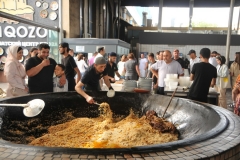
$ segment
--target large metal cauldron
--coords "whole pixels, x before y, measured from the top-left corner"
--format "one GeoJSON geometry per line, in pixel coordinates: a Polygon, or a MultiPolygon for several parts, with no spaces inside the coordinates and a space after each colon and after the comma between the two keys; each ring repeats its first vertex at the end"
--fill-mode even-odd
{"type": "MultiPolygon", "coordinates": [[[[100,149],[64,148],[36,147],[27,145],[31,136],[38,137],[46,133],[49,126],[66,122],[78,117],[98,117],[98,105],[91,105],[86,102],[84,98],[79,95],[75,92],[65,92],[59,93],[38,94],[21,97],[7,99],[0,101],[0,103],[25,103],[33,99],[39,98],[44,100],[46,104],[44,110],[36,117],[32,118],[28,118],[23,115],[23,109],[19,107],[0,107],[0,133],[3,140],[0,140],[0,144],[9,145],[22,148],[26,147],[34,150],[53,151],[61,152],[62,151],[82,153],[124,153],[128,152],[130,153],[149,152],[157,150],[168,150],[202,141],[210,138],[218,134],[226,128],[228,124],[228,121],[224,115],[217,112],[206,104],[197,103],[189,100],[178,98],[174,98],[165,116],[167,119],[176,125],[180,133],[180,140],[173,142],[163,144],[135,147],[131,148],[111,149],[100,149]]],[[[128,115],[131,107],[139,116],[144,115],[147,110],[155,110],[160,117],[163,113],[171,97],[158,95],[142,94],[135,93],[117,92],[114,98],[108,98],[105,92],[88,93],[93,96],[98,103],[105,102],[109,103],[115,117],[124,117],[128,115]]]]}

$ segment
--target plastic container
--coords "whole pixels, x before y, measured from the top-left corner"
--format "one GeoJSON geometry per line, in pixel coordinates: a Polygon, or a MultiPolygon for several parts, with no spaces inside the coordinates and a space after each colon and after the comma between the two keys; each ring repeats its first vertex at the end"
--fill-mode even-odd
{"type": "Polygon", "coordinates": [[[188,87],[190,84],[190,77],[179,77],[179,85],[184,87],[188,87]]]}
{"type": "Polygon", "coordinates": [[[169,89],[172,90],[176,89],[178,85],[178,82],[169,82],[169,89]]]}
{"type": "Polygon", "coordinates": [[[169,86],[169,82],[177,82],[178,84],[179,80],[180,79],[175,78],[177,79],[173,78],[175,79],[169,79],[165,78],[164,80],[166,88],[167,87],[169,86]]]}
{"type": "Polygon", "coordinates": [[[166,74],[166,78],[169,79],[178,79],[178,74],[166,74]]]}
{"type": "Polygon", "coordinates": [[[111,83],[111,85],[115,91],[121,91],[123,86],[122,84],[117,84],[111,83]]]}

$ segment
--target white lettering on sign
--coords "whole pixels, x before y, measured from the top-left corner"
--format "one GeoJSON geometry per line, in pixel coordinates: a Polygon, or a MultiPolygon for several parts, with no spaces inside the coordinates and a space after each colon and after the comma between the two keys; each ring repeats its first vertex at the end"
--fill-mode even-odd
{"type": "Polygon", "coordinates": [[[37,36],[34,35],[35,27],[31,26],[28,27],[30,30],[28,37],[31,38],[35,38],[37,36]]]}
{"type": "Polygon", "coordinates": [[[6,46],[17,45],[21,46],[21,42],[20,41],[14,42],[1,42],[0,40],[0,46],[6,46]]]}
{"type": "Polygon", "coordinates": [[[37,44],[45,43],[49,44],[50,47],[58,47],[58,46],[57,42],[25,42],[15,41],[17,42],[9,41],[0,41],[0,46],[6,46],[17,45],[25,47],[29,47],[29,46],[33,47],[39,45],[37,44]]]}
{"type": "Polygon", "coordinates": [[[17,33],[18,37],[23,38],[27,36],[28,35],[28,31],[26,27],[22,26],[19,26],[17,29],[17,33]],[[20,32],[22,29],[24,33],[22,35],[20,32]]]}
{"type": "Polygon", "coordinates": [[[38,42],[22,42],[22,45],[20,45],[26,47],[29,46],[36,46],[40,43],[38,42]]]}
{"type": "Polygon", "coordinates": [[[8,37],[11,38],[12,37],[16,37],[16,33],[15,28],[11,26],[7,26],[4,30],[4,34],[8,37]]]}
{"type": "Polygon", "coordinates": [[[42,28],[38,27],[36,31],[36,33],[38,37],[43,38],[47,36],[47,30],[42,28]],[[44,34],[42,35],[40,34],[40,30],[43,29],[44,30],[44,34]]]}
{"type": "Polygon", "coordinates": [[[16,28],[15,28],[12,26],[7,26],[4,28],[3,29],[1,25],[0,27],[0,37],[4,37],[2,36],[4,35],[9,38],[17,37],[24,38],[28,37],[29,38],[36,38],[36,36],[40,38],[46,38],[48,34],[48,30],[40,27],[29,26],[27,27],[23,26],[19,26],[16,28]]]}

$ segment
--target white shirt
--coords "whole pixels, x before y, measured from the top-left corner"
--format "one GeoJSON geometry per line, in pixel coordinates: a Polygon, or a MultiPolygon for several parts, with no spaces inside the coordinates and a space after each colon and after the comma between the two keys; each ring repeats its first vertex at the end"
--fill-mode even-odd
{"type": "Polygon", "coordinates": [[[122,76],[126,74],[123,73],[124,69],[124,66],[125,62],[119,61],[117,65],[119,74],[122,76]]]}
{"type": "Polygon", "coordinates": [[[99,57],[103,57],[103,55],[99,53],[98,53],[95,58],[94,61],[95,64],[95,60],[99,57]]]}
{"type": "Polygon", "coordinates": [[[141,58],[139,61],[139,68],[140,70],[144,70],[146,66],[146,63],[149,61],[145,58],[141,58]]]}
{"type": "Polygon", "coordinates": [[[53,77],[53,92],[64,92],[68,91],[68,82],[66,78],[66,82],[64,86],[60,86],[59,83],[60,78],[56,77],[53,77]]]}
{"type": "Polygon", "coordinates": [[[76,63],[78,61],[78,57],[76,56],[74,57],[73,57],[76,63]]]}
{"type": "Polygon", "coordinates": [[[190,59],[190,73],[192,70],[192,68],[195,63],[200,63],[201,62],[200,58],[196,57],[195,59],[190,59]]]}
{"type": "Polygon", "coordinates": [[[79,70],[80,70],[81,73],[83,73],[87,70],[86,69],[88,66],[84,60],[82,58],[81,60],[76,62],[77,65],[79,70]]]}
{"type": "Polygon", "coordinates": [[[158,61],[150,67],[153,68],[151,69],[158,70],[158,86],[161,87],[165,87],[164,77],[165,78],[166,78],[166,74],[176,74],[180,75],[183,74],[183,70],[179,62],[178,62],[174,60],[172,60],[172,62],[168,64],[163,60],[160,60],[158,61]]]}
{"type": "Polygon", "coordinates": [[[217,73],[216,86],[221,87],[219,88],[224,88],[224,86],[223,86],[224,84],[221,84],[220,80],[221,78],[225,78],[225,83],[229,83],[230,85],[230,79],[228,79],[229,75],[228,77],[229,73],[228,66],[225,64],[221,65],[223,66],[217,65],[217,73]]]}
{"type": "Polygon", "coordinates": [[[209,59],[209,63],[213,65],[215,67],[218,65],[216,59],[216,57],[210,57],[209,59]]]}

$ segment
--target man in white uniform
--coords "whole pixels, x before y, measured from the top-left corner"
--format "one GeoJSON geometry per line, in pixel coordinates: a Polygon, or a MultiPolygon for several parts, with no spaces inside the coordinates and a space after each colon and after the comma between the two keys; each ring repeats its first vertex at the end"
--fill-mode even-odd
{"type": "Polygon", "coordinates": [[[147,75],[148,61],[144,56],[143,52],[142,54],[141,52],[139,63],[140,77],[145,78],[147,75]]]}
{"type": "Polygon", "coordinates": [[[202,62],[201,61],[196,55],[196,54],[195,50],[190,50],[188,54],[190,58],[190,73],[191,73],[193,65],[196,63],[202,62]]]}
{"type": "Polygon", "coordinates": [[[165,50],[163,54],[163,60],[160,60],[156,62],[156,63],[151,66],[151,70],[154,75],[158,78],[158,89],[157,94],[165,95],[164,94],[164,89],[165,85],[164,78],[166,78],[166,75],[169,74],[178,74],[179,76],[183,76],[184,74],[184,73],[180,64],[180,63],[172,59],[172,55],[170,51],[169,50],[165,50]]]}

